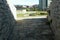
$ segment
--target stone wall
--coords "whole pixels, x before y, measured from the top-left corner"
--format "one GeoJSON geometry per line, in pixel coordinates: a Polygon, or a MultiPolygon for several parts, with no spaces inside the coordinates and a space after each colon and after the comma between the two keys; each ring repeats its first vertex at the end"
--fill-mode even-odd
{"type": "Polygon", "coordinates": [[[13,35],[14,24],[15,26],[15,21],[13,16],[8,5],[7,1],[5,0],[0,0],[0,40],[12,40],[13,36],[12,33],[13,35]]]}
{"type": "Polygon", "coordinates": [[[8,4],[13,15],[15,20],[17,19],[16,8],[13,3],[9,0],[7,0],[8,4]]]}
{"type": "Polygon", "coordinates": [[[55,40],[60,40],[60,0],[52,0],[51,4],[48,10],[49,16],[48,14],[48,19],[50,23],[50,28],[51,26],[52,30],[55,35],[55,40]]]}

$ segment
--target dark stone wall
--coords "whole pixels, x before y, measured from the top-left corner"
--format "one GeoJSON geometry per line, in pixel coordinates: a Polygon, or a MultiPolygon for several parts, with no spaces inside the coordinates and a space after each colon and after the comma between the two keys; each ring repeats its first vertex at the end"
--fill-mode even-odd
{"type": "Polygon", "coordinates": [[[48,10],[49,16],[48,14],[48,19],[50,22],[50,28],[51,26],[53,33],[54,31],[55,36],[55,40],[60,40],[60,0],[52,0],[52,2],[49,9],[48,10]],[[51,22],[51,20],[52,20],[52,21],[51,22]]]}
{"type": "Polygon", "coordinates": [[[6,0],[0,0],[0,40],[12,40],[13,36],[13,32],[15,24],[15,20],[11,12],[8,4],[6,0]]]}

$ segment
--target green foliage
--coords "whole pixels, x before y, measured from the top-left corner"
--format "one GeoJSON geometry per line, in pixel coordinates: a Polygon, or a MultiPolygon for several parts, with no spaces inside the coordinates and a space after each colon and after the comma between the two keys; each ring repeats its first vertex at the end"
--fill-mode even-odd
{"type": "Polygon", "coordinates": [[[39,11],[39,9],[34,7],[29,9],[32,11],[39,11]]]}
{"type": "Polygon", "coordinates": [[[36,16],[36,13],[32,13],[34,14],[29,14],[29,16],[36,16]]]}
{"type": "Polygon", "coordinates": [[[49,13],[40,13],[40,15],[47,15],[49,13]]]}
{"type": "Polygon", "coordinates": [[[26,8],[26,11],[30,11],[30,8],[26,8]]]}
{"type": "Polygon", "coordinates": [[[24,13],[17,14],[17,17],[21,17],[32,16],[39,16],[43,15],[47,15],[49,14],[45,11],[36,11],[36,13],[30,13],[22,14],[24,13]]]}

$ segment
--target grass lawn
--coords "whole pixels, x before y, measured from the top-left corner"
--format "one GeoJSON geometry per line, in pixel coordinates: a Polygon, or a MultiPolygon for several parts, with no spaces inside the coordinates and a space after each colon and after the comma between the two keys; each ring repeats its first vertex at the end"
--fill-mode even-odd
{"type": "Polygon", "coordinates": [[[35,16],[47,15],[49,14],[45,11],[36,11],[36,13],[34,13],[28,14],[30,13],[23,14],[18,12],[17,15],[17,17],[24,17],[35,16]],[[18,15],[18,13],[19,13],[19,14],[18,15]]]}

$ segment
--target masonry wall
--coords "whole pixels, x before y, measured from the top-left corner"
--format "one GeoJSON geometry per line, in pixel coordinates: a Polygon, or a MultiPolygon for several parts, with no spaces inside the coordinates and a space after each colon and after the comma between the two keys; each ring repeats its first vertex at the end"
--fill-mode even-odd
{"type": "Polygon", "coordinates": [[[55,40],[60,40],[60,0],[52,0],[52,2],[48,10],[49,16],[48,14],[48,19],[50,23],[50,28],[51,26],[52,30],[55,35],[54,39],[55,37],[55,40]]]}
{"type": "Polygon", "coordinates": [[[9,0],[6,0],[8,4],[13,15],[15,20],[17,19],[16,8],[13,3],[9,0]]]}
{"type": "Polygon", "coordinates": [[[13,32],[15,24],[15,21],[13,16],[8,5],[7,1],[5,0],[0,0],[0,40],[12,40],[13,36],[13,32]]]}

